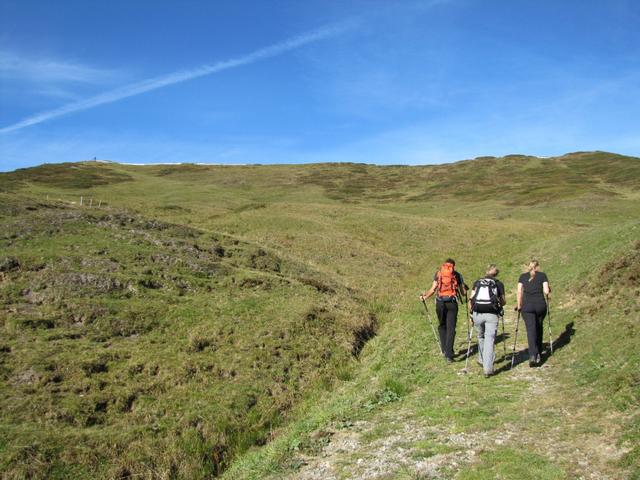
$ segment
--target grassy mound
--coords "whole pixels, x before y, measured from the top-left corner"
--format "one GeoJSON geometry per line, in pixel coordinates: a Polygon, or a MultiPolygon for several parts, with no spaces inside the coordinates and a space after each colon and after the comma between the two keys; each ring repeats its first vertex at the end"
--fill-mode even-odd
{"type": "Polygon", "coordinates": [[[33,183],[44,186],[65,189],[81,189],[129,181],[131,177],[123,173],[112,171],[109,166],[93,162],[73,163],[45,164],[37,167],[20,169],[13,172],[0,174],[0,191],[13,191],[27,183],[33,183]]]}
{"type": "Polygon", "coordinates": [[[375,333],[375,317],[337,283],[261,247],[223,235],[213,234],[120,212],[86,211],[65,207],[49,208],[23,202],[2,219],[3,256],[0,260],[0,302],[4,310],[0,350],[2,382],[2,469],[14,477],[125,476],[152,471],[195,478],[222,471],[236,452],[268,442],[271,430],[285,419],[290,409],[311,388],[328,388],[341,370],[345,372],[368,338],[375,333]]]}

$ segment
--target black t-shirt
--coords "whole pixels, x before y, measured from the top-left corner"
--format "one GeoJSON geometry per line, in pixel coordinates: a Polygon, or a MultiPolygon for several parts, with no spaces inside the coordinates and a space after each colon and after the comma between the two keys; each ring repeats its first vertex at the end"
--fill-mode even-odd
{"type": "Polygon", "coordinates": [[[532,280],[530,277],[530,273],[526,272],[519,277],[519,283],[523,285],[523,305],[527,304],[546,305],[544,294],[543,285],[544,282],[548,282],[548,278],[544,272],[537,272],[532,280]]]}

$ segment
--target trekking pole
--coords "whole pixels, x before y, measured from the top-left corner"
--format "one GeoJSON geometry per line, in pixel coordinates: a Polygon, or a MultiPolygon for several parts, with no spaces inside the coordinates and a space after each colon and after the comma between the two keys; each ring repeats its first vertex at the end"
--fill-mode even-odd
{"type": "MultiPolygon", "coordinates": [[[[470,317],[468,307],[468,300],[466,292],[465,291],[464,297],[464,301],[466,312],[467,318],[470,319],[470,317]]],[[[459,287],[456,293],[456,296],[460,302],[463,302],[462,289],[463,288],[459,287]]],[[[470,333],[470,329],[469,320],[467,323],[467,336],[469,337],[470,333]]]]}
{"type": "Polygon", "coordinates": [[[549,325],[549,333],[550,343],[549,341],[550,349],[550,353],[552,356],[553,352],[553,338],[552,334],[551,315],[551,311],[549,297],[547,294],[546,298],[547,306],[547,314],[549,325]]]}
{"type": "MultiPolygon", "coordinates": [[[[468,297],[465,291],[464,296],[465,309],[467,317],[467,340],[468,346],[466,355],[465,366],[461,373],[468,373],[468,363],[470,355],[471,346],[472,338],[473,331],[471,326],[472,320],[469,314],[468,301],[468,297]]],[[[461,302],[462,300],[462,291],[460,288],[457,293],[461,302]]]]}
{"type": "Polygon", "coordinates": [[[470,325],[471,321],[471,317],[468,317],[468,346],[466,355],[465,366],[462,372],[467,374],[468,370],[468,365],[470,354],[472,338],[473,330],[472,330],[470,325]]]}
{"type": "Polygon", "coordinates": [[[471,317],[469,313],[468,300],[468,298],[466,292],[465,292],[464,296],[464,300],[467,318],[468,319],[467,324],[468,335],[470,338],[472,334],[471,329],[471,317]]]}
{"type": "Polygon", "coordinates": [[[510,369],[512,369],[514,364],[515,358],[515,352],[517,341],[518,332],[519,326],[520,315],[520,311],[518,308],[517,313],[518,311],[517,317],[515,335],[513,347],[512,352],[512,356],[510,369]]]}
{"type": "Polygon", "coordinates": [[[431,327],[433,334],[437,344],[440,346],[441,352],[442,350],[442,346],[439,338],[436,333],[433,323],[430,318],[429,311],[425,300],[421,300],[424,306],[427,318],[427,321],[431,327]]]}
{"type": "MultiPolygon", "coordinates": [[[[506,359],[507,355],[507,338],[504,332],[504,312],[501,316],[500,314],[500,319],[502,322],[502,349],[504,353],[503,354],[506,359]]],[[[496,335],[497,333],[497,326],[496,328],[496,335]]]]}
{"type": "Polygon", "coordinates": [[[505,328],[504,313],[500,316],[502,324],[503,348],[503,354],[506,359],[506,341],[505,328]]]}

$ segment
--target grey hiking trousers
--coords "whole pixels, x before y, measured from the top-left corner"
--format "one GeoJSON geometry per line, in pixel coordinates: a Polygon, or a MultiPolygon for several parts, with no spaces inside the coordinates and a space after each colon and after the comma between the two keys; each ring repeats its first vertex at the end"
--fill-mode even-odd
{"type": "Polygon", "coordinates": [[[482,364],[483,368],[485,374],[493,374],[493,365],[495,357],[495,351],[494,347],[496,335],[498,328],[499,317],[495,314],[489,313],[480,313],[474,312],[473,317],[474,325],[477,332],[479,355],[479,359],[482,364]]]}

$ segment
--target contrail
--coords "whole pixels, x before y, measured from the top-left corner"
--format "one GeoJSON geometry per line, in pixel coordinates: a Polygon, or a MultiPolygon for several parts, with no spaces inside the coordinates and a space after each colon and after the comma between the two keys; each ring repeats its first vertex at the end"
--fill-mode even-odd
{"type": "Polygon", "coordinates": [[[171,85],[266,59],[323,39],[341,34],[355,26],[355,20],[350,20],[344,22],[328,25],[321,28],[257,50],[253,52],[243,56],[188,70],[180,71],[148,79],[96,95],[90,98],[68,104],[59,108],[39,113],[14,124],[0,128],[0,133],[5,133],[17,130],[74,112],[85,110],[101,105],[111,103],[129,97],[171,85]]]}

